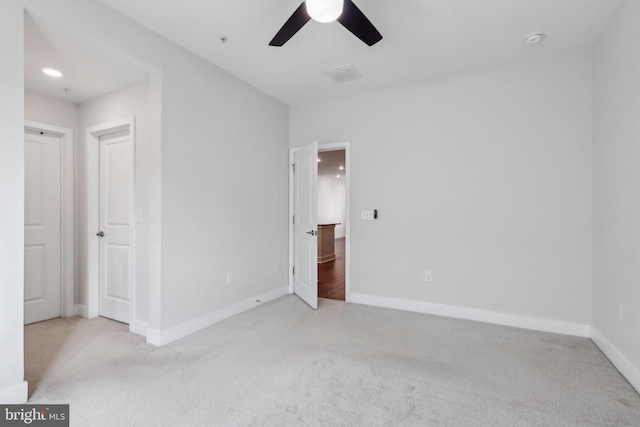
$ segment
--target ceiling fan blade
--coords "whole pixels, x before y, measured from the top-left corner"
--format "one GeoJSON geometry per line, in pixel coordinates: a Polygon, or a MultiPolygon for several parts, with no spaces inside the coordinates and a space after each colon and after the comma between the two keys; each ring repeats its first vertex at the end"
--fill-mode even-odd
{"type": "Polygon", "coordinates": [[[371,46],[380,41],[383,37],[368,19],[354,3],[350,0],[344,0],[343,14],[336,20],[357,37],[369,46],[371,46]]]}
{"type": "Polygon", "coordinates": [[[308,14],[304,2],[296,9],[296,10],[277,33],[269,44],[271,46],[282,46],[306,24],[311,18],[308,14]]]}

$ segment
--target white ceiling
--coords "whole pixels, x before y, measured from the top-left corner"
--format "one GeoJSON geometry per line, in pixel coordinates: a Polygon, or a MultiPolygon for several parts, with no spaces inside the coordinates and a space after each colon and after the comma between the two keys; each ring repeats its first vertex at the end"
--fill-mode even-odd
{"type": "MultiPolygon", "coordinates": [[[[496,65],[558,54],[592,46],[620,4],[618,0],[354,0],[385,38],[373,47],[367,46],[337,23],[321,24],[311,21],[283,47],[272,47],[267,44],[302,1],[289,0],[101,0],[137,21],[289,105],[299,104],[496,65]],[[362,79],[336,84],[323,74],[324,70],[352,63],[364,75],[362,79]],[[543,32],[543,41],[534,45],[525,44],[524,37],[533,32],[543,32]],[[225,45],[219,41],[222,35],[228,39],[225,45]]],[[[146,79],[152,68],[113,49],[51,24],[40,16],[28,14],[25,19],[25,86],[32,90],[79,103],[146,79]],[[52,79],[41,72],[43,67],[59,68],[64,74],[64,78],[52,79]]]]}
{"type": "Polygon", "coordinates": [[[52,24],[40,16],[29,14],[25,14],[25,87],[36,92],[77,103],[81,103],[147,79],[152,68],[135,59],[125,55],[111,48],[63,29],[52,24]],[[56,68],[64,74],[62,78],[52,78],[41,72],[44,67],[56,68]],[[64,89],[69,89],[68,94],[64,89]]]}
{"type": "Polygon", "coordinates": [[[547,56],[590,47],[598,38],[607,22],[620,5],[621,0],[353,0],[384,36],[384,40],[369,48],[337,23],[321,24],[310,20],[284,47],[272,47],[267,44],[302,0],[100,0],[126,15],[289,105],[311,102],[411,81],[422,80],[475,69],[547,56]],[[352,63],[365,77],[358,80],[336,84],[323,74],[323,70],[352,63]],[[531,46],[525,43],[525,35],[540,31],[544,36],[542,42],[531,46]],[[220,42],[221,35],[227,38],[226,44],[220,42]]]}
{"type": "Polygon", "coordinates": [[[345,150],[334,150],[330,151],[320,151],[317,156],[320,160],[318,163],[318,174],[324,176],[332,178],[338,178],[344,181],[344,176],[346,172],[345,165],[345,150]]]}

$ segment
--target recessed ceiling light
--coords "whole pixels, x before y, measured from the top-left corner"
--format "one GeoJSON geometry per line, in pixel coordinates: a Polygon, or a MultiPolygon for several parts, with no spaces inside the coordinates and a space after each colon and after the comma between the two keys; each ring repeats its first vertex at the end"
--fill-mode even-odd
{"type": "Polygon", "coordinates": [[[344,170],[344,166],[340,166],[339,168],[340,170],[344,170]]]}
{"type": "Polygon", "coordinates": [[[51,68],[45,68],[41,71],[46,74],[52,77],[62,77],[62,73],[59,71],[55,69],[51,68]]]}
{"type": "Polygon", "coordinates": [[[317,161],[320,162],[321,160],[322,159],[318,158],[317,161]]]}
{"type": "Polygon", "coordinates": [[[338,178],[340,178],[340,175],[335,176],[338,178]]]}
{"type": "Polygon", "coordinates": [[[542,34],[538,33],[533,33],[526,36],[526,42],[531,44],[539,42],[542,38],[542,34]]]}

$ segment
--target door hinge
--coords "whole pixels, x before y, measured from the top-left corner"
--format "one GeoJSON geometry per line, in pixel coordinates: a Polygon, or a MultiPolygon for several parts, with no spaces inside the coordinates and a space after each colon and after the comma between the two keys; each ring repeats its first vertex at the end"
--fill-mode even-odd
{"type": "Polygon", "coordinates": [[[291,164],[291,165],[293,169],[294,174],[295,172],[295,164],[291,164]]]}
{"type": "Polygon", "coordinates": [[[295,215],[293,215],[293,224],[295,224],[295,215]]]}
{"type": "Polygon", "coordinates": [[[292,269],[293,271],[293,275],[295,275],[295,265],[292,269]]]}

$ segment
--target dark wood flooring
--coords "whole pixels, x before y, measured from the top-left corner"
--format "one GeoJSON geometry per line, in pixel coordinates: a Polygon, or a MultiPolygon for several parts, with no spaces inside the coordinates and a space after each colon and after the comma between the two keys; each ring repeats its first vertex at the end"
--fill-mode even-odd
{"type": "Polygon", "coordinates": [[[336,260],[318,264],[318,297],[345,301],[345,238],[339,238],[335,240],[335,248],[336,260]]]}

